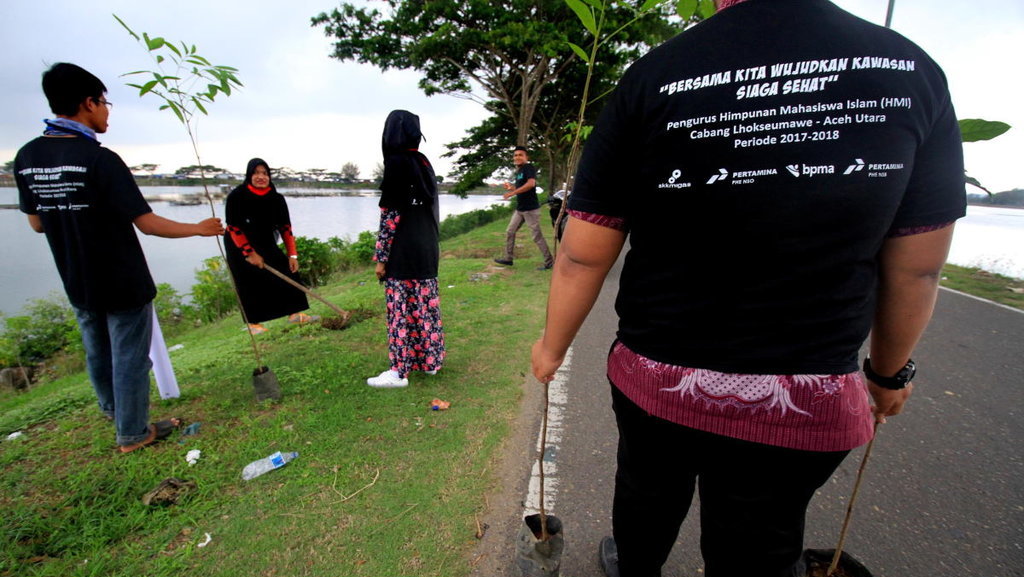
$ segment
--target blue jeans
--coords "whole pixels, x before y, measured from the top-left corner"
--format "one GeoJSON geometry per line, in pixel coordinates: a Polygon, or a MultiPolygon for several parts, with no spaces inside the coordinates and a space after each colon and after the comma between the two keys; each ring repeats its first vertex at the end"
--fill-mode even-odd
{"type": "Polygon", "coordinates": [[[102,412],[113,419],[116,427],[118,445],[131,445],[146,439],[149,433],[149,419],[150,371],[152,364],[148,355],[152,332],[152,302],[139,308],[120,311],[96,311],[74,308],[81,332],[86,355],[87,369],[102,412]]]}

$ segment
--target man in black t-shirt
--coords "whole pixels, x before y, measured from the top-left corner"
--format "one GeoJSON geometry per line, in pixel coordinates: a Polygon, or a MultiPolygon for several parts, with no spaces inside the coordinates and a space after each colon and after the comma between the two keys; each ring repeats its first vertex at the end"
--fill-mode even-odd
{"type": "Polygon", "coordinates": [[[502,197],[507,200],[515,197],[515,211],[506,230],[506,239],[505,254],[503,258],[495,259],[496,263],[508,266],[513,265],[515,238],[519,228],[525,223],[531,228],[533,241],[539,249],[545,261],[537,270],[549,270],[553,264],[553,259],[540,227],[540,206],[536,191],[536,169],[529,163],[526,148],[518,145],[514,150],[513,160],[516,167],[515,179],[514,183],[503,183],[507,191],[502,197]]]}
{"type": "Polygon", "coordinates": [[[15,173],[21,211],[27,214],[31,229],[45,234],[82,334],[88,372],[102,412],[115,423],[119,451],[126,453],[151,443],[174,428],[149,424],[149,352],[154,314],[151,302],[157,293],[135,231],[163,237],[217,236],[225,232],[219,218],[209,218],[195,224],[180,223],[155,215],[137,187],[129,169],[117,154],[99,145],[95,135],[106,132],[111,104],[106,98],[106,87],[96,76],[73,64],[59,62],[43,74],[42,86],[56,119],[47,120],[44,134],[26,144],[15,157],[15,173]]]}
{"type": "Polygon", "coordinates": [[[700,498],[701,551],[706,577],[804,577],[804,523],[808,502],[850,452],[871,440],[874,425],[900,413],[911,393],[915,366],[909,359],[930,318],[955,221],[965,214],[962,147],[946,79],[937,64],[916,45],[894,32],[862,20],[823,0],[717,0],[718,13],[656,48],[630,66],[608,100],[586,144],[567,207],[574,226],[567,227],[552,278],[544,336],[533,348],[533,375],[550,383],[628,238],[616,304],[619,326],[606,369],[619,436],[611,537],[601,541],[599,557],[609,577],[656,577],[672,549],[696,489],[700,498]],[[870,361],[860,373],[857,353],[870,332],[870,361]]]}

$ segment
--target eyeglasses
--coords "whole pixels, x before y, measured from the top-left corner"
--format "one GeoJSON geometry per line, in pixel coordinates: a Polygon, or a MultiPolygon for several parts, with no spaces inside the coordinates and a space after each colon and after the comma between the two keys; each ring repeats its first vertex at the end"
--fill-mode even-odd
{"type": "Polygon", "coordinates": [[[112,109],[113,105],[114,104],[110,101],[104,98],[102,99],[94,99],[96,102],[107,106],[109,108],[107,109],[112,109]]]}

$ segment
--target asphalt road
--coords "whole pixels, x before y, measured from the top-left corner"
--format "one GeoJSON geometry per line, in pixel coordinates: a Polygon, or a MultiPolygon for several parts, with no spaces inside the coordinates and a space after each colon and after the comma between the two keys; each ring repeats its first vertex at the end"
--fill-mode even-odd
{"type": "MultiPolygon", "coordinates": [[[[1024,437],[1024,425],[1019,415],[1024,404],[1024,313],[943,289],[932,323],[914,355],[919,368],[914,393],[905,412],[882,426],[869,459],[845,547],[878,577],[1014,577],[1024,575],[1024,467],[1019,443],[1024,437]]],[[[616,434],[604,364],[616,323],[612,306],[619,267],[612,271],[599,301],[573,344],[572,368],[567,373],[567,393],[560,442],[549,449],[547,459],[556,472],[550,481],[555,501],[550,511],[564,523],[565,548],[560,573],[562,577],[602,576],[595,549],[601,537],[610,534],[616,434]]],[[[489,499],[490,509],[480,521],[489,525],[474,561],[477,575],[517,577],[523,573],[515,566],[515,539],[520,527],[540,421],[541,387],[528,376],[522,418],[506,448],[502,491],[489,499]]],[[[835,547],[864,449],[853,452],[810,505],[806,543],[811,548],[835,547]]],[[[667,577],[701,576],[697,523],[698,504],[696,500],[663,573],[667,577]]]]}

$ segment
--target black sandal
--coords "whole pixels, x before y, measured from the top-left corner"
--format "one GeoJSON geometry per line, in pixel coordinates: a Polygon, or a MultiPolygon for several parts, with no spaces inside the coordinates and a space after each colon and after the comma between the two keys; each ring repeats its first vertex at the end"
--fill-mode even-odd
{"type": "Polygon", "coordinates": [[[165,439],[182,426],[182,420],[178,418],[171,418],[159,421],[153,424],[156,430],[156,440],[161,440],[165,439]]]}

